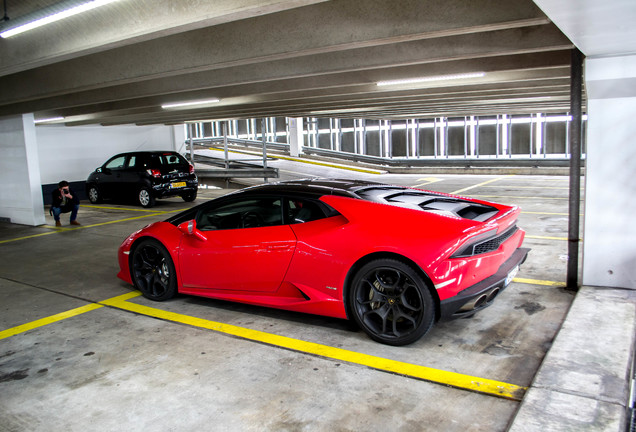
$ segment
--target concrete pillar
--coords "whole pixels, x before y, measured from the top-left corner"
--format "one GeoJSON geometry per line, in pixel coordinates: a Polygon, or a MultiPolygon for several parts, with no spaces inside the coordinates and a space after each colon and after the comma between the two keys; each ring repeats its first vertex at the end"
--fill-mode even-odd
{"type": "Polygon", "coordinates": [[[34,226],[44,224],[45,220],[40,174],[38,151],[33,114],[25,114],[20,116],[0,117],[0,220],[15,223],[34,226]]]}
{"type": "Polygon", "coordinates": [[[586,60],[586,87],[588,99],[587,151],[583,251],[583,284],[587,285],[636,289],[636,231],[634,223],[636,212],[636,145],[634,140],[636,130],[636,56],[590,59],[586,60]]]}
{"type": "Polygon", "coordinates": [[[303,136],[303,118],[289,118],[288,121],[289,127],[290,143],[290,156],[297,157],[302,154],[302,150],[304,141],[303,136]]]}

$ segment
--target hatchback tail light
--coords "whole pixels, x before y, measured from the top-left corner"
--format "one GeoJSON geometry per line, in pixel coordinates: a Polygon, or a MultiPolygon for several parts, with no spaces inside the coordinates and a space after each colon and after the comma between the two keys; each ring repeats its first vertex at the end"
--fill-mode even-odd
{"type": "Polygon", "coordinates": [[[160,170],[156,169],[149,169],[148,168],[147,173],[153,177],[157,178],[161,177],[161,173],[160,170]]]}
{"type": "Polygon", "coordinates": [[[190,164],[189,167],[189,173],[192,174],[195,172],[194,166],[190,164]]]}

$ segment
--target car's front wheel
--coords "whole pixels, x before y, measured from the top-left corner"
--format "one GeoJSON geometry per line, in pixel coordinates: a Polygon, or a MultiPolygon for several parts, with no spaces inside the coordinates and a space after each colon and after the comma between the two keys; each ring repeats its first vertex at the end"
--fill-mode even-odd
{"type": "Polygon", "coordinates": [[[145,208],[148,208],[154,206],[155,202],[155,198],[152,193],[150,189],[147,187],[143,187],[139,189],[138,196],[138,201],[141,206],[145,208]]]}
{"type": "Polygon", "coordinates": [[[152,300],[161,301],[171,298],[176,294],[177,290],[175,267],[169,253],[163,245],[157,241],[152,239],[145,239],[132,251],[131,268],[131,274],[132,280],[136,288],[140,290],[144,296],[152,300]]]}
{"type": "Polygon", "coordinates": [[[102,198],[101,193],[99,189],[96,185],[91,185],[89,188],[88,193],[88,197],[91,203],[96,204],[101,202],[102,198]]]}
{"type": "Polygon", "coordinates": [[[431,294],[426,284],[416,270],[410,265],[394,259],[377,259],[366,264],[354,276],[349,294],[349,302],[354,320],[373,340],[386,344],[397,346],[409,344],[416,341],[429,331],[433,324],[435,315],[434,304],[431,294]]]}

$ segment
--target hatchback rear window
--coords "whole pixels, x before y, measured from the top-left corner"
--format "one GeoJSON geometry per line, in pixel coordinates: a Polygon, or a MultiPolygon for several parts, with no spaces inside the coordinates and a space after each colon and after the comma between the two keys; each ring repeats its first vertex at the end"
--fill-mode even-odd
{"type": "Polygon", "coordinates": [[[151,157],[151,168],[175,168],[184,167],[188,165],[187,161],[179,154],[169,153],[163,154],[153,154],[151,157]]]}

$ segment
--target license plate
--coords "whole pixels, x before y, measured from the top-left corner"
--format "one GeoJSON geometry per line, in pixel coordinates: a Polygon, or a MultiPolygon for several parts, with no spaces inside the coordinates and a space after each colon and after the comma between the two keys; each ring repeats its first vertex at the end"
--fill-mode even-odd
{"type": "Polygon", "coordinates": [[[517,266],[508,274],[504,282],[504,287],[508,286],[512,281],[517,274],[519,270],[519,266],[517,266]]]}
{"type": "Polygon", "coordinates": [[[175,183],[171,183],[170,187],[173,188],[177,188],[184,187],[186,186],[186,182],[173,182],[175,183]]]}

